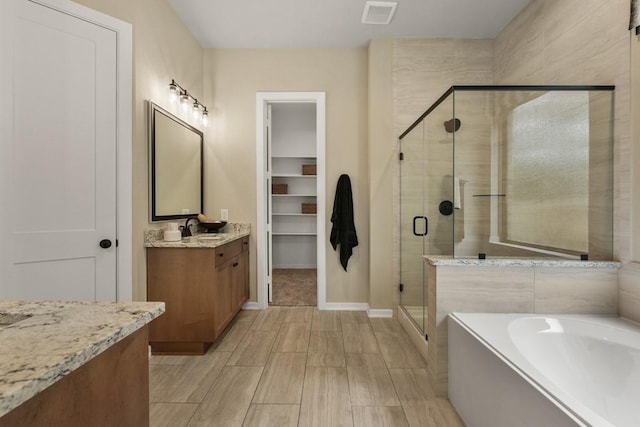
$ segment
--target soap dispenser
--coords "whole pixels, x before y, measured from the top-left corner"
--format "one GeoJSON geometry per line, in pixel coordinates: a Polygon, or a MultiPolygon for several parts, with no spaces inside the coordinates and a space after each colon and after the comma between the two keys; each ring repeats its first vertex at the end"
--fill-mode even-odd
{"type": "Polygon", "coordinates": [[[178,228],[178,224],[176,223],[168,223],[167,228],[164,232],[164,240],[167,241],[180,241],[182,236],[181,237],[181,232],[178,228]]]}

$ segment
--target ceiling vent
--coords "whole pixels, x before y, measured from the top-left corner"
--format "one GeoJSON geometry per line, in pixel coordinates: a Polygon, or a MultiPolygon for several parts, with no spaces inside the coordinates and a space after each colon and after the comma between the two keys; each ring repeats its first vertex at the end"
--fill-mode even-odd
{"type": "Polygon", "coordinates": [[[367,1],[363,13],[361,22],[365,24],[389,24],[393,17],[397,6],[397,2],[375,1],[367,1]]]}

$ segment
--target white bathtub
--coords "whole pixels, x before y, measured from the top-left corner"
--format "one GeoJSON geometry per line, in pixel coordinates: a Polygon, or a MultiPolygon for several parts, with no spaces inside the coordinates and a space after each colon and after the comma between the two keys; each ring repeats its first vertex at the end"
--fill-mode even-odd
{"type": "Polygon", "coordinates": [[[640,426],[640,327],[623,319],[612,317],[565,315],[532,315],[452,313],[449,318],[449,398],[468,426],[574,426],[640,426]]]}

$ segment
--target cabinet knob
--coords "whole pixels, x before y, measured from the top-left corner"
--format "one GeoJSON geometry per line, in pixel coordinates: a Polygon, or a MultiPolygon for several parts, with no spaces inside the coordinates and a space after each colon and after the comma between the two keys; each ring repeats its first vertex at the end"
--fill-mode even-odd
{"type": "Polygon", "coordinates": [[[233,264],[233,267],[237,267],[239,265],[237,262],[233,264]]]}
{"type": "Polygon", "coordinates": [[[219,257],[223,257],[224,255],[224,253],[219,253],[218,255],[219,257]]]}

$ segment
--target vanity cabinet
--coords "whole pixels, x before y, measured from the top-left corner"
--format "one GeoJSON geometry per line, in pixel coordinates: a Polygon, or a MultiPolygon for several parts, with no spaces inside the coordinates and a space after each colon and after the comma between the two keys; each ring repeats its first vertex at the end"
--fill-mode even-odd
{"type": "Polygon", "coordinates": [[[208,348],[220,335],[249,298],[249,244],[248,235],[223,245],[213,248],[147,248],[147,296],[149,301],[163,301],[166,305],[165,314],[150,326],[149,339],[153,354],[204,354],[208,348]]]}

